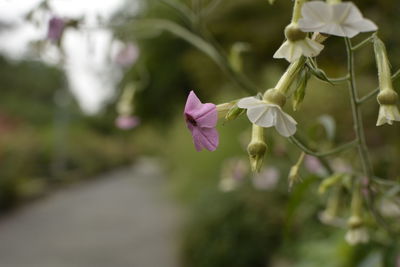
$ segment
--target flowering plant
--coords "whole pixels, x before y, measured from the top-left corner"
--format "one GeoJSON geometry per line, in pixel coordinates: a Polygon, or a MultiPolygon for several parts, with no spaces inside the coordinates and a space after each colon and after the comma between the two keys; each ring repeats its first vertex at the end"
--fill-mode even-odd
{"type": "MultiPolygon", "coordinates": [[[[315,1],[295,0],[291,22],[284,30],[285,40],[273,57],[286,59],[290,64],[273,88],[263,91],[256,87],[243,73],[240,52],[229,58],[204,30],[193,32],[171,21],[158,19],[139,20],[140,27],[146,26],[168,31],[184,39],[208,55],[229,77],[238,86],[249,95],[240,99],[230,100],[222,104],[201,103],[193,90],[189,93],[184,111],[184,119],[192,135],[196,150],[206,149],[212,151],[216,150],[220,141],[223,142],[224,135],[219,137],[215,127],[218,121],[227,121],[235,119],[245,113],[252,128],[252,136],[247,149],[251,168],[255,172],[259,172],[263,164],[264,155],[268,153],[264,132],[272,126],[289,142],[300,149],[300,158],[289,172],[288,184],[291,186],[300,181],[300,170],[304,160],[309,161],[309,157],[313,156],[313,167],[317,163],[321,166],[323,177],[320,193],[330,195],[326,210],[321,215],[321,222],[347,228],[346,240],[351,244],[364,243],[370,240],[369,235],[373,222],[380,224],[382,216],[376,209],[375,199],[379,198],[379,192],[384,184],[399,185],[391,180],[377,177],[374,173],[370,159],[363,124],[362,104],[377,94],[379,109],[377,125],[390,124],[400,120],[400,114],[397,107],[398,97],[391,80],[398,78],[400,71],[392,76],[386,49],[377,32],[378,28],[376,24],[363,16],[361,12],[353,2],[343,2],[339,0],[315,1]],[[306,96],[307,81],[313,76],[330,84],[348,83],[355,139],[327,151],[321,151],[310,148],[305,141],[296,132],[303,125],[296,123],[298,108],[306,96]],[[379,87],[361,98],[356,83],[354,56],[356,51],[373,43],[379,80],[379,87]],[[329,43],[330,36],[342,37],[346,48],[347,62],[347,72],[343,77],[331,78],[317,65],[317,59],[329,43]],[[361,168],[354,166],[344,173],[334,170],[331,159],[346,150],[358,150],[358,158],[361,168]],[[336,223],[339,215],[332,205],[337,207],[337,201],[345,194],[351,195],[347,223],[336,223]],[[355,46],[351,38],[363,32],[373,32],[370,36],[355,46]],[[295,113],[292,118],[285,107],[287,100],[292,100],[295,113]]],[[[172,7],[191,22],[196,24],[196,14],[184,5],[175,1],[163,0],[164,3],[172,7]]]]}

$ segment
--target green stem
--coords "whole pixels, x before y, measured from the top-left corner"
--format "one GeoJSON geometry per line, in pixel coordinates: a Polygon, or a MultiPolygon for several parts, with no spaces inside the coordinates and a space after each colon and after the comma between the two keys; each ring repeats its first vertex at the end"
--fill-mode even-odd
{"type": "Polygon", "coordinates": [[[297,23],[301,16],[301,10],[302,6],[305,1],[306,0],[295,0],[293,11],[293,14],[291,22],[293,23],[297,23]]]}
{"type": "Polygon", "coordinates": [[[331,150],[322,152],[318,151],[315,151],[311,149],[301,141],[295,136],[291,136],[289,139],[297,146],[303,151],[308,154],[317,157],[324,157],[339,153],[355,146],[358,142],[357,140],[354,140],[347,143],[341,145],[331,150]]]}
{"type": "Polygon", "coordinates": [[[328,80],[332,83],[340,83],[348,81],[349,77],[348,75],[342,77],[332,78],[328,77],[328,80]]]}
{"type": "MultiPolygon", "coordinates": [[[[357,104],[361,104],[368,100],[379,93],[380,89],[378,86],[377,88],[372,91],[358,100],[357,104]]],[[[397,70],[391,77],[392,81],[393,81],[397,80],[400,76],[400,70],[397,70]]]]}
{"type": "Polygon", "coordinates": [[[235,72],[235,71],[229,63],[225,56],[217,49],[212,45],[206,41],[202,38],[194,34],[185,28],[175,23],[168,20],[162,19],[142,19],[135,22],[135,26],[140,29],[141,27],[146,28],[154,28],[168,31],[173,34],[180,37],[194,46],[209,56],[222,70],[238,87],[244,90],[248,93],[254,95],[259,91],[243,74],[235,72]]]}
{"type": "Polygon", "coordinates": [[[365,46],[373,41],[375,37],[375,34],[374,34],[370,36],[356,45],[351,48],[354,52],[355,51],[365,46]]]}
{"type": "Polygon", "coordinates": [[[359,156],[364,174],[369,181],[373,176],[373,172],[370,161],[363,127],[363,123],[361,110],[358,104],[359,100],[358,99],[355,79],[354,56],[353,52],[351,48],[351,42],[349,38],[345,38],[345,44],[346,44],[348,72],[349,77],[348,84],[350,95],[352,112],[353,116],[354,129],[356,137],[359,156]]]}
{"type": "Polygon", "coordinates": [[[320,162],[326,170],[330,175],[334,173],[334,172],[329,163],[324,157],[315,153],[310,149],[308,147],[302,139],[298,136],[292,136],[288,139],[291,140],[293,144],[295,144],[298,148],[306,153],[317,157],[320,162]]]}
{"type": "Polygon", "coordinates": [[[306,61],[306,59],[303,55],[302,57],[290,64],[286,71],[281,77],[277,84],[276,83],[275,89],[279,90],[281,93],[286,94],[290,87],[290,86],[296,77],[297,74],[301,69],[304,65],[306,61]]]}
{"type": "Polygon", "coordinates": [[[388,60],[386,48],[384,43],[375,35],[374,34],[375,39],[374,40],[374,49],[376,61],[378,72],[379,84],[380,90],[393,90],[391,75],[390,64],[388,60]]]}

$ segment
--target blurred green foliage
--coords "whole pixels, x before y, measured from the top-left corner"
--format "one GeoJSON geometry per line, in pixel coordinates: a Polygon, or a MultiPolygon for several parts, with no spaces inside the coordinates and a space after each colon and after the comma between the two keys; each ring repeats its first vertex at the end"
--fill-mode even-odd
{"type": "MultiPolygon", "coordinates": [[[[209,267],[242,266],[393,266],[399,254],[398,244],[382,239],[367,245],[352,247],[345,243],[343,230],[323,225],[318,219],[318,213],[324,209],[325,198],[317,195],[319,179],[302,170],[303,183],[296,185],[293,192],[288,193],[286,179],[287,171],[296,160],[299,152],[284,139],[267,130],[269,150],[265,165],[279,167],[282,173],[279,188],[272,192],[259,192],[247,184],[235,192],[225,193],[217,190],[220,177],[221,166],[226,158],[245,155],[245,147],[249,139],[249,126],[244,119],[219,126],[221,145],[215,153],[195,152],[181,116],[173,116],[181,113],[189,90],[193,90],[205,102],[221,103],[244,96],[210,58],[171,33],[154,31],[147,35],[135,29],[136,19],[149,18],[163,18],[171,20],[195,33],[200,30],[189,24],[183,15],[161,1],[141,1],[142,8],[137,17],[115,29],[117,36],[125,40],[137,40],[141,49],[140,64],[148,69],[152,82],[138,94],[139,112],[149,120],[154,120],[154,131],[149,129],[138,131],[139,139],[148,137],[152,140],[141,144],[143,150],[164,155],[170,168],[172,189],[189,209],[189,218],[184,233],[182,247],[184,266],[209,267]],[[276,151],[282,149],[287,152],[281,154],[276,151]]],[[[243,55],[243,71],[256,84],[260,91],[273,87],[288,64],[283,60],[275,60],[271,57],[283,40],[283,30],[290,20],[293,1],[277,1],[271,6],[268,1],[252,0],[222,0],[214,9],[201,18],[214,42],[227,54],[236,42],[248,43],[251,49],[243,55]]],[[[311,148],[330,149],[334,144],[343,143],[353,138],[352,120],[346,84],[332,86],[312,78],[309,82],[304,101],[294,116],[299,123],[299,134],[310,140],[311,148]],[[318,119],[327,113],[335,123],[335,130],[330,140],[318,119]]],[[[365,129],[376,175],[394,180],[399,178],[400,167],[392,161],[400,154],[400,145],[398,141],[399,125],[376,128],[378,106],[375,100],[371,98],[364,107],[365,129]]],[[[398,3],[392,0],[372,1],[354,1],[366,17],[375,21],[380,27],[379,34],[387,45],[392,66],[400,66],[398,44],[400,40],[395,31],[400,23],[397,18],[398,3]]],[[[318,59],[318,65],[331,77],[339,77],[346,72],[344,43],[341,38],[331,37],[325,42],[326,47],[318,59]]],[[[372,47],[366,47],[356,53],[357,80],[362,95],[376,88],[378,83],[372,47]]],[[[174,2],[180,2],[196,13],[217,1],[182,0],[174,2]]],[[[356,151],[341,153],[341,158],[357,167],[356,151]]],[[[356,44],[369,34],[361,34],[352,40],[356,44]]],[[[133,75],[126,77],[126,82],[137,77],[133,75]]],[[[395,88],[399,90],[400,84],[396,81],[395,88]]]]}
{"type": "Polygon", "coordinates": [[[130,162],[134,158],[135,148],[131,146],[130,137],[117,131],[114,126],[113,119],[115,114],[110,112],[91,117],[84,116],[66,91],[60,98],[59,92],[65,89],[65,81],[62,73],[58,70],[38,62],[29,61],[12,62],[0,57],[0,72],[2,79],[0,86],[1,95],[0,102],[0,211],[15,205],[24,199],[35,197],[45,193],[50,186],[90,177],[96,174],[130,162]]]}

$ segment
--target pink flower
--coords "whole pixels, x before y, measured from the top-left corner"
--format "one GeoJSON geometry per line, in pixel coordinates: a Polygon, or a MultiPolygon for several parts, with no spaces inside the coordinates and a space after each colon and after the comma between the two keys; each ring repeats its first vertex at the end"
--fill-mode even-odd
{"type": "Polygon", "coordinates": [[[253,184],[254,187],[259,190],[270,190],[274,189],[277,185],[278,181],[280,177],[280,170],[275,167],[267,167],[269,168],[264,168],[260,173],[255,175],[252,180],[253,184]]]}
{"type": "Polygon", "coordinates": [[[61,37],[65,27],[65,21],[61,18],[57,17],[53,17],[49,20],[48,25],[47,39],[48,39],[54,42],[55,42],[59,41],[61,37]]]}
{"type": "Polygon", "coordinates": [[[325,169],[318,159],[319,158],[313,157],[315,156],[306,155],[304,163],[305,163],[305,166],[309,172],[322,176],[326,175],[327,174],[325,169]]]}
{"type": "Polygon", "coordinates": [[[139,125],[140,121],[138,117],[134,116],[127,116],[122,115],[117,117],[115,123],[118,128],[123,130],[127,130],[132,129],[139,125]]]}
{"type": "Polygon", "coordinates": [[[195,147],[197,151],[201,151],[204,148],[210,151],[214,151],[217,147],[219,143],[219,136],[217,131],[215,128],[218,119],[218,115],[216,105],[211,103],[202,104],[193,91],[191,91],[189,95],[185,106],[184,113],[185,118],[188,129],[191,131],[195,147]]]}
{"type": "Polygon", "coordinates": [[[137,46],[131,43],[130,43],[126,45],[120,50],[119,50],[115,58],[115,61],[120,65],[124,67],[127,67],[135,63],[137,60],[139,56],[139,50],[137,46]]]}

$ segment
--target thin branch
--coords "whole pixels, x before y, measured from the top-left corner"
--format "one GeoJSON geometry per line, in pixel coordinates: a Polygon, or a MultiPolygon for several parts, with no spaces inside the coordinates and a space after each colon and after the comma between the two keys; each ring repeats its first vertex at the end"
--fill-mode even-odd
{"type": "MultiPolygon", "coordinates": [[[[357,103],[357,104],[361,104],[368,100],[377,94],[378,94],[379,90],[379,87],[378,87],[372,91],[358,100],[357,103]]],[[[400,69],[399,69],[391,76],[392,80],[393,81],[397,80],[400,76],[400,69]]]]}
{"type": "Polygon", "coordinates": [[[292,136],[288,138],[298,147],[303,151],[308,154],[317,157],[324,157],[339,153],[353,147],[357,144],[358,140],[354,140],[347,143],[341,145],[331,150],[325,151],[324,152],[320,151],[315,151],[308,147],[301,141],[296,136],[292,136]]]}
{"type": "Polygon", "coordinates": [[[212,45],[199,36],[194,34],[185,28],[175,23],[165,19],[142,19],[137,21],[134,25],[140,29],[140,27],[147,28],[155,28],[161,30],[165,30],[171,33],[180,37],[194,46],[209,56],[238,87],[244,90],[248,93],[254,95],[258,92],[257,88],[243,75],[235,71],[224,56],[212,45]]]}
{"type": "Polygon", "coordinates": [[[370,43],[372,43],[374,38],[375,38],[375,34],[374,34],[370,36],[356,45],[351,47],[351,50],[354,51],[355,51],[365,46],[370,43]]]}

